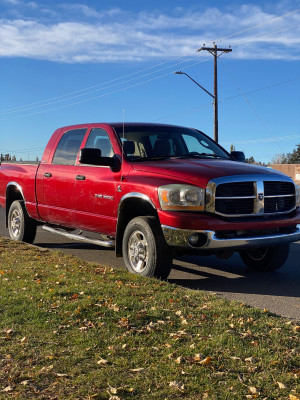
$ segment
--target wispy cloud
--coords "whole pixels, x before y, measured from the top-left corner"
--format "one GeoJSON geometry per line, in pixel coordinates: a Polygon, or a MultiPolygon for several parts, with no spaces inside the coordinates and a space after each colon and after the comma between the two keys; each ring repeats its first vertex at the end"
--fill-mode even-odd
{"type": "MultiPolygon", "coordinates": [[[[222,45],[231,45],[234,49],[230,57],[245,59],[253,58],[274,59],[300,59],[299,45],[300,41],[300,13],[293,13],[283,18],[275,18],[285,13],[283,10],[272,13],[265,11],[261,7],[252,5],[241,5],[235,8],[220,9],[213,7],[201,11],[184,8],[177,8],[166,14],[155,12],[141,12],[136,14],[116,8],[105,10],[94,9],[84,4],[63,4],[48,12],[52,19],[44,21],[45,7],[41,8],[39,13],[36,9],[38,5],[34,2],[26,2],[27,8],[35,9],[34,17],[26,14],[0,20],[0,32],[1,40],[0,57],[23,57],[48,60],[56,62],[102,62],[135,61],[158,58],[194,55],[196,51],[203,43],[210,44],[215,40],[222,45]]],[[[15,5],[26,4],[20,0],[3,0],[8,4],[15,5]]]]}

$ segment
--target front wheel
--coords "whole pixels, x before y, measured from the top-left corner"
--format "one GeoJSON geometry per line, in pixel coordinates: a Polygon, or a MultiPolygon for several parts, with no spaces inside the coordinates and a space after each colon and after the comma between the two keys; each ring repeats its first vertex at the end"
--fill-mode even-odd
{"type": "Polygon", "coordinates": [[[163,279],[167,278],[170,272],[172,264],[171,250],[166,243],[161,229],[155,217],[136,217],[129,222],[124,233],[122,247],[125,265],[128,271],[137,274],[149,277],[155,277],[163,279]]]}
{"type": "Polygon", "coordinates": [[[31,219],[28,214],[25,207],[24,202],[20,201],[14,201],[11,205],[9,209],[8,216],[8,226],[9,232],[11,239],[17,241],[21,241],[29,243],[33,243],[34,239],[35,239],[37,226],[34,220],[31,219]]]}
{"type": "Polygon", "coordinates": [[[255,248],[240,251],[240,255],[243,261],[248,268],[252,270],[264,272],[272,271],[281,268],[287,260],[289,252],[289,244],[279,246],[275,247],[255,248]]]}

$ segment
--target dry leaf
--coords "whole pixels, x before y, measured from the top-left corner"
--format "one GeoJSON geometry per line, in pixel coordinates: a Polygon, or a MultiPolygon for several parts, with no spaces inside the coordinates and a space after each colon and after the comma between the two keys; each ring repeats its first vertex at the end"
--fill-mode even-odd
{"type": "Polygon", "coordinates": [[[181,356],[180,356],[174,361],[178,364],[181,364],[183,362],[184,358],[181,356]]]}
{"type": "Polygon", "coordinates": [[[244,361],[251,363],[255,363],[255,359],[253,357],[249,357],[244,359],[246,360],[244,361]]]}
{"type": "Polygon", "coordinates": [[[10,386],[8,386],[1,391],[5,392],[9,392],[13,390],[14,389],[10,386]]]}
{"type": "Polygon", "coordinates": [[[257,388],[253,387],[249,387],[249,389],[250,393],[254,394],[258,394],[259,392],[257,388]]]}
{"type": "Polygon", "coordinates": [[[131,372],[140,372],[144,370],[144,368],[138,368],[134,369],[130,369],[131,372]]]}
{"type": "Polygon", "coordinates": [[[56,373],[56,376],[61,377],[68,377],[68,375],[63,373],[56,373]]]}
{"type": "Polygon", "coordinates": [[[26,386],[29,382],[29,380],[25,380],[21,382],[21,386],[22,385],[26,386]]]}
{"type": "Polygon", "coordinates": [[[118,389],[113,387],[109,386],[109,394],[117,394],[118,389]]]}
{"type": "Polygon", "coordinates": [[[184,384],[180,383],[182,382],[175,381],[173,381],[169,383],[169,386],[177,389],[181,391],[185,390],[184,389],[184,384]]]}
{"type": "Polygon", "coordinates": [[[20,341],[21,344],[27,343],[28,342],[28,338],[27,337],[23,337],[20,341]]]}
{"type": "Polygon", "coordinates": [[[48,366],[42,367],[41,372],[47,372],[53,369],[54,367],[55,366],[52,365],[48,366]]]}
{"type": "Polygon", "coordinates": [[[300,400],[299,397],[298,397],[294,395],[290,394],[289,396],[289,400],[300,400]]]}
{"type": "Polygon", "coordinates": [[[97,361],[98,366],[99,365],[102,365],[103,366],[108,364],[108,361],[105,359],[101,359],[97,361]]]}
{"type": "Polygon", "coordinates": [[[300,326],[294,326],[293,329],[294,332],[300,332],[300,326]]]}
{"type": "Polygon", "coordinates": [[[280,382],[276,382],[280,389],[286,389],[286,385],[280,382]]]}
{"type": "Polygon", "coordinates": [[[207,357],[201,361],[200,362],[201,365],[206,365],[210,364],[211,360],[211,357],[207,356],[209,357],[207,357]]]}

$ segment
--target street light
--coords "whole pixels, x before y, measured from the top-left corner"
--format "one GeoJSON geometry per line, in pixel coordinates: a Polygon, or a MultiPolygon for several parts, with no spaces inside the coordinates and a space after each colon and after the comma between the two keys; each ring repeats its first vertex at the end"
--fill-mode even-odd
{"type": "Polygon", "coordinates": [[[190,76],[186,73],[181,71],[176,71],[175,74],[178,74],[185,75],[191,80],[204,91],[214,99],[214,103],[213,101],[214,107],[214,139],[218,144],[218,114],[217,101],[217,97],[211,93],[202,86],[197,82],[190,76]]]}

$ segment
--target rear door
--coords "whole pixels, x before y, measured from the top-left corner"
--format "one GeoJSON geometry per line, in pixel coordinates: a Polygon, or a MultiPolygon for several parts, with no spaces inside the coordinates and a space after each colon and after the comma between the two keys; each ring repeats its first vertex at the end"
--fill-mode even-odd
{"type": "Polygon", "coordinates": [[[44,219],[49,222],[56,224],[68,226],[74,226],[74,194],[75,176],[76,168],[75,164],[79,150],[87,129],[85,127],[80,129],[73,129],[64,133],[58,144],[52,159],[52,162],[46,165],[43,170],[44,174],[43,180],[44,192],[44,204],[46,208],[46,215],[44,219]]]}

